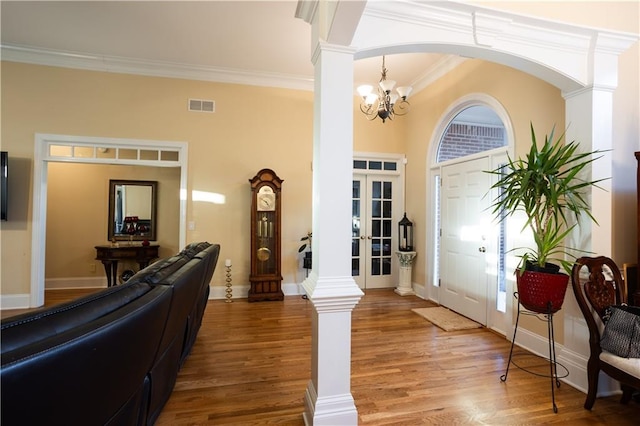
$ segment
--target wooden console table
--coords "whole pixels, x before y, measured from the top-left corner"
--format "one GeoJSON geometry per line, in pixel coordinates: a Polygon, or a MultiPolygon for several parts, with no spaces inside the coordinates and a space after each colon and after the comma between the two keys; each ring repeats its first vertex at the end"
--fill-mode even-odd
{"type": "Polygon", "coordinates": [[[117,285],[117,272],[119,260],[135,260],[139,265],[140,269],[146,268],[152,259],[158,258],[158,253],[159,245],[151,245],[145,246],[138,244],[136,245],[126,245],[120,246],[104,245],[94,246],[97,252],[96,259],[101,261],[104,265],[105,271],[107,277],[108,287],[117,285]]]}

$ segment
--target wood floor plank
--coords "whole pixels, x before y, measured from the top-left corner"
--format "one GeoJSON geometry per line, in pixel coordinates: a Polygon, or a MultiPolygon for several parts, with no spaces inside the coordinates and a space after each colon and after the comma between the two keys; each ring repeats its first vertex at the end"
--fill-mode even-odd
{"type": "MultiPolygon", "coordinates": [[[[509,341],[485,329],[444,332],[410,310],[434,305],[415,296],[399,296],[391,290],[368,290],[352,314],[352,364],[351,389],[358,411],[359,425],[439,425],[462,424],[500,425],[541,424],[604,425],[637,425],[640,417],[640,404],[633,402],[626,406],[620,404],[618,396],[597,399],[592,412],[583,408],[585,394],[564,383],[556,390],[557,415],[552,411],[549,379],[535,376],[511,366],[506,384],[499,380],[505,369],[509,350],[509,341]]],[[[285,301],[250,303],[240,298],[229,304],[221,300],[209,301],[197,340],[179,375],[173,392],[156,425],[303,425],[304,395],[311,373],[310,319],[313,308],[312,303],[299,297],[285,297],[285,301]]],[[[539,358],[527,362],[541,362],[539,358]]]]}
{"type": "MultiPolygon", "coordinates": [[[[592,412],[583,409],[585,395],[563,382],[556,392],[557,415],[552,411],[549,379],[538,377],[512,367],[506,384],[499,380],[506,367],[509,345],[506,339],[484,329],[444,332],[411,311],[411,308],[433,306],[430,302],[411,296],[401,297],[389,290],[369,290],[353,311],[352,336],[352,393],[355,400],[361,425],[537,424],[564,423],[591,425],[633,425],[640,414],[639,404],[620,405],[617,397],[599,398],[592,412]]],[[[310,302],[297,297],[286,297],[283,302],[248,303],[242,299],[228,305],[222,301],[210,301],[197,342],[178,378],[176,388],[158,420],[158,425],[258,425],[273,424],[302,425],[303,398],[310,375],[310,315],[313,308],[310,302]]],[[[545,362],[536,357],[535,361],[545,367],[545,362]]]]}

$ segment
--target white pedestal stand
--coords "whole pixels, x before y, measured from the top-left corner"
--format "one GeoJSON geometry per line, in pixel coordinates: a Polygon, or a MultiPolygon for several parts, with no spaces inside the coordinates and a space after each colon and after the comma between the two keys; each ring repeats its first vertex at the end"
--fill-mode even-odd
{"type": "Polygon", "coordinates": [[[400,264],[399,273],[399,285],[394,291],[398,294],[402,296],[409,295],[414,295],[415,293],[412,288],[411,282],[412,270],[412,263],[417,253],[412,251],[411,252],[395,251],[398,256],[400,264]]]}

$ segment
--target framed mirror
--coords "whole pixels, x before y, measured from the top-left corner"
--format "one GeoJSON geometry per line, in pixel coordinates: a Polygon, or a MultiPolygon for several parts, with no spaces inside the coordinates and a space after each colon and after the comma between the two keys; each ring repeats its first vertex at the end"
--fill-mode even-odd
{"type": "Polygon", "coordinates": [[[156,240],[157,219],[156,213],[157,181],[115,180],[109,180],[109,188],[108,241],[120,241],[127,240],[131,241],[156,240]]]}

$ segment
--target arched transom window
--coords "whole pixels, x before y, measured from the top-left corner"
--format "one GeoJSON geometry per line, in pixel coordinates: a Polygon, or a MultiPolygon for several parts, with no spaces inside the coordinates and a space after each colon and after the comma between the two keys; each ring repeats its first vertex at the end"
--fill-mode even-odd
{"type": "Polygon", "coordinates": [[[486,106],[471,106],[459,112],[449,124],[443,136],[438,149],[437,162],[442,162],[501,147],[506,146],[507,142],[505,128],[501,120],[493,110],[486,106]]]}

